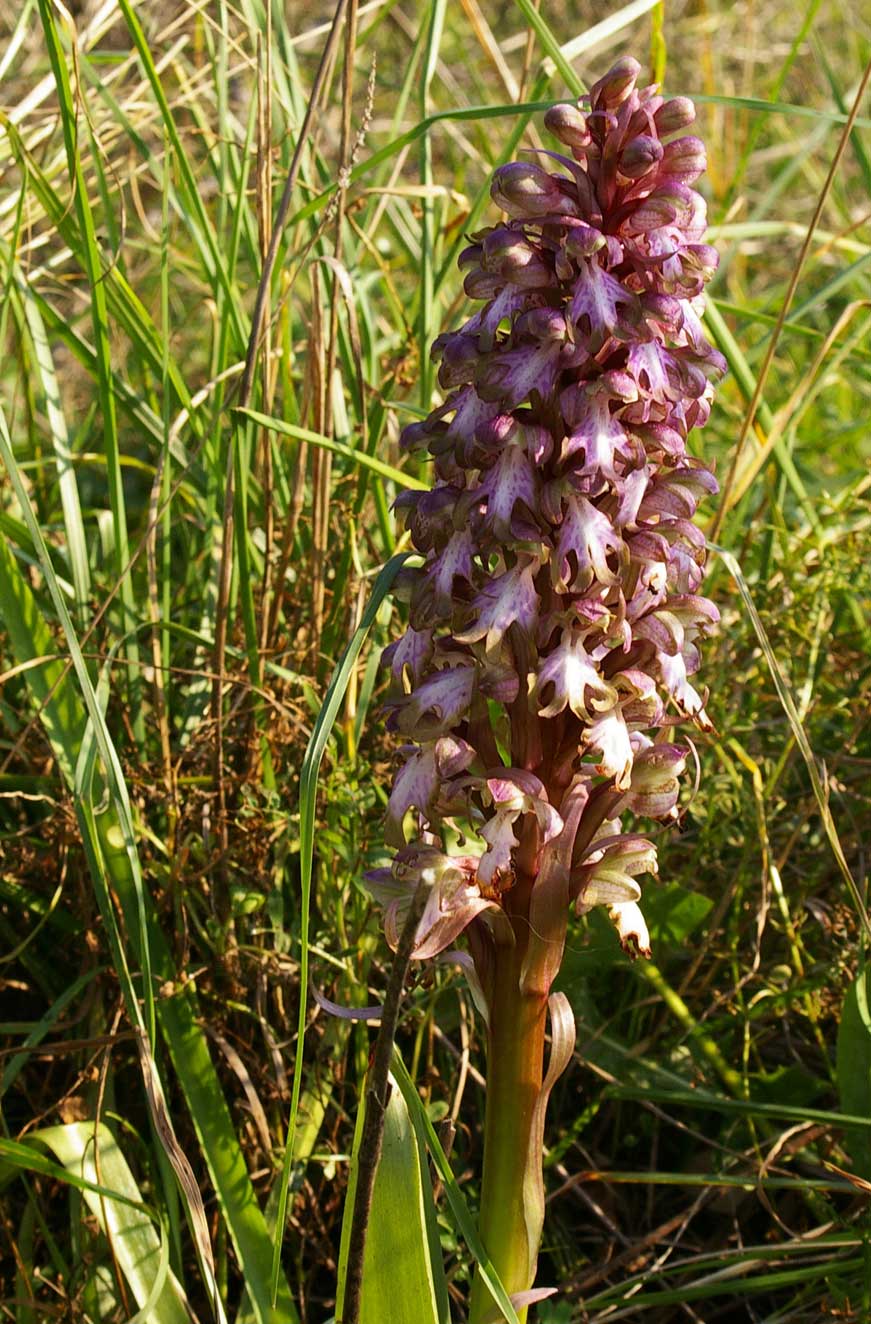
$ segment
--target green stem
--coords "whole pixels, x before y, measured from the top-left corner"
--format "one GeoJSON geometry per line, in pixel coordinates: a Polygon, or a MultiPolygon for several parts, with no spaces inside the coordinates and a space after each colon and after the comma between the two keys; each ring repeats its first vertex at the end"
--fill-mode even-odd
{"type": "MultiPolygon", "coordinates": [[[[528,934],[529,884],[518,884],[504,899],[515,933],[516,945],[497,947],[489,1034],[484,1159],[480,1222],[481,1237],[501,1281],[509,1295],[528,1290],[534,1280],[542,1211],[534,1208],[536,1183],[529,1164],[541,1165],[541,1154],[530,1154],[530,1138],[535,1107],[542,1085],[544,1039],[547,1008],[546,996],[520,993],[520,977],[528,934]]],[[[495,1310],[492,1297],[478,1274],[473,1285],[469,1324],[481,1324],[495,1310]]],[[[526,1309],[517,1310],[521,1324],[526,1320],[526,1309]]]]}
{"type": "Polygon", "coordinates": [[[688,1033],[692,1054],[707,1061],[715,1070],[728,1090],[738,1099],[746,1096],[742,1074],[730,1066],[714,1040],[699,1023],[678,993],[668,983],[662,973],[653,961],[638,962],[636,969],[639,975],[654,987],[670,1011],[688,1033]]]}

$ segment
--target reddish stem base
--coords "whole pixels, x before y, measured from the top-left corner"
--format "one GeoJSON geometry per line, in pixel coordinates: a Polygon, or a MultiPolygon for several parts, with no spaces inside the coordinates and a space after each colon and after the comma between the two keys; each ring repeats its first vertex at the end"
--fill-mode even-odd
{"type": "MultiPolygon", "coordinates": [[[[544,1040],[547,1009],[547,997],[521,994],[520,978],[529,932],[528,916],[530,883],[520,883],[504,898],[516,939],[514,947],[500,947],[497,953],[489,1035],[483,1179],[479,1226],[484,1245],[509,1296],[532,1287],[538,1245],[530,1246],[524,1195],[525,1178],[532,1164],[541,1165],[541,1154],[529,1154],[534,1108],[542,1086],[544,1040]]],[[[469,1324],[481,1324],[495,1309],[490,1293],[478,1274],[473,1285],[469,1324]]],[[[517,1312],[522,1324],[526,1317],[526,1309],[517,1312]]]]}

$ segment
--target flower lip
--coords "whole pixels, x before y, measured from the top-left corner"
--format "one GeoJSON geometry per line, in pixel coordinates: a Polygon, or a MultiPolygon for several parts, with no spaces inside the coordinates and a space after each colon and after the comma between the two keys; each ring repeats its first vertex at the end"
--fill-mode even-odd
{"type": "Polygon", "coordinates": [[[483,896],[477,880],[479,860],[475,855],[448,855],[429,843],[413,843],[398,851],[390,869],[373,870],[365,875],[367,886],[375,899],[385,906],[384,926],[389,945],[395,949],[411,902],[418,886],[423,885],[428,892],[418,927],[412,955],[417,960],[431,959],[451,946],[470,923],[494,906],[493,901],[483,896]]]}
{"type": "Polygon", "coordinates": [[[402,698],[393,705],[397,713],[396,724],[400,731],[419,740],[430,740],[446,733],[463,719],[470,704],[475,682],[476,668],[471,662],[434,672],[409,695],[402,698]]]}
{"type": "Polygon", "coordinates": [[[636,902],[617,903],[609,907],[608,916],[614,924],[623,950],[633,959],[639,956],[649,959],[652,955],[649,931],[642,912],[636,902]]]}

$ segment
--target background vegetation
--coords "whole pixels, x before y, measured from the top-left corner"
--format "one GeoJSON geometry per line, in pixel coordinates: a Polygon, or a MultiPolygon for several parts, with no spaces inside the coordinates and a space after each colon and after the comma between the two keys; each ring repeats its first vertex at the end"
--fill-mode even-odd
{"type": "MultiPolygon", "coordinates": [[[[369,1034],[308,1004],[304,1045],[297,1040],[303,925],[315,988],[345,1006],[380,1001],[388,953],[359,880],[383,856],[380,829],[392,747],[379,722],[379,652],[400,626],[385,597],[335,699],[318,792],[300,767],[336,661],[361,621],[378,573],[398,547],[389,504],[410,472],[395,443],[403,421],[425,413],[433,387],[428,342],[463,314],[454,256],[488,211],[487,180],[494,166],[540,140],[538,107],[591,83],[624,51],[650,64],[668,92],[695,95],[708,152],[711,232],[722,254],[708,325],[732,367],[701,443],[729,491],[707,530],[736,560],[713,555],[708,589],[724,619],[703,663],[717,735],[699,741],[700,782],[645,894],[656,960],[631,965],[595,914],[574,926],[561,983],[577,1011],[580,1051],[553,1094],[548,1122],[548,1217],[539,1280],[563,1288],[539,1320],[785,1321],[870,1318],[871,1041],[862,960],[869,770],[869,397],[871,393],[871,125],[867,97],[847,138],[843,128],[871,52],[870,14],[856,0],[592,4],[373,1],[355,8],[321,74],[314,114],[304,124],[333,15],[330,6],[92,2],[73,8],[27,0],[0,15],[0,345],[0,628],[0,1053],[0,1313],[13,1321],[126,1321],[142,1306],[131,1245],[161,1265],[140,1319],[176,1321],[184,1292],[198,1314],[238,1321],[331,1317],[347,1161],[369,1034]],[[288,172],[291,187],[249,403],[283,425],[270,430],[238,412],[256,292],[288,172]],[[269,1307],[273,1231],[283,1170],[291,1183],[277,1315],[269,1307]],[[293,1081],[301,1088],[291,1163],[283,1163],[293,1081]],[[313,886],[309,895],[307,814],[315,811],[313,886]]],[[[401,1024],[400,1046],[432,1121],[457,1123],[451,1163],[472,1208],[481,1159],[483,1036],[458,970],[421,973],[401,1024]]],[[[445,1204],[440,1229],[459,1320],[471,1259],[445,1204]]]]}

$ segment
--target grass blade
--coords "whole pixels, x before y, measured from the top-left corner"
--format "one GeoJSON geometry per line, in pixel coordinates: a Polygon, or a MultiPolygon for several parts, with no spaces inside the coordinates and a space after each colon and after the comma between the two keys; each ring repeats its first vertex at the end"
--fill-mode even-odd
{"type": "MultiPolygon", "coordinates": [[[[67,426],[51,349],[37,302],[28,286],[21,282],[23,312],[33,345],[35,362],[44,397],[50,435],[57,463],[58,482],[64,519],[66,549],[76,596],[76,616],[80,626],[85,624],[87,605],[92,590],[87,546],[75,470],[72,463],[67,426]]],[[[13,278],[20,281],[20,272],[13,270],[13,278]]]]}
{"type": "Polygon", "coordinates": [[[238,352],[243,352],[247,338],[246,320],[237,292],[230,284],[220,247],[182,141],[140,22],[129,0],[118,0],[118,6],[124,18],[156,101],[185,185],[185,200],[190,212],[189,221],[200,249],[208,261],[209,274],[223,292],[234,330],[238,352]]]}
{"type": "Polygon", "coordinates": [[[719,554],[730,572],[743,599],[764,655],[792,733],[806,766],[824,830],[839,870],[852,899],[866,938],[871,938],[871,922],[862,895],[845,858],[831,810],[827,793],[790,689],[770,642],[746,580],[739,564],[731,552],[710,542],[709,547],[719,554]]]}
{"type": "Polygon", "coordinates": [[[579,97],[585,90],[582,82],[572,67],[563,50],[537,6],[530,0],[516,0],[517,6],[523,14],[528,24],[536,33],[544,50],[563,79],[566,86],[575,97],[579,97]]]}
{"type": "Polygon", "coordinates": [[[347,458],[357,465],[392,481],[403,487],[419,490],[427,490],[430,484],[390,465],[375,456],[323,435],[247,408],[238,408],[234,413],[276,433],[309,443],[347,458]]]}
{"type": "MultiPolygon", "coordinates": [[[[115,571],[121,584],[122,628],[126,633],[136,616],[132,582],[128,571],[129,551],[126,509],[120,461],[120,451],[111,356],[108,313],[103,269],[79,146],[76,104],[73,97],[66,55],[62,46],[50,0],[38,0],[44,33],[57,90],[75,213],[81,242],[81,250],[90,289],[90,303],[98,372],[99,394],[113,531],[115,571]]],[[[143,720],[136,694],[139,670],[139,651],[135,635],[130,635],[124,650],[132,668],[131,698],[134,708],[134,727],[138,738],[144,737],[143,720]]]]}
{"type": "Polygon", "coordinates": [[[297,1036],[292,1094],[276,1224],[277,1229],[272,1264],[273,1298],[280,1270],[280,1255],[287,1214],[287,1201],[302,1080],[302,1066],[307,1007],[310,915],[315,823],[319,770],[333,726],[343,701],[357,659],[382,602],[391,590],[394,581],[408,557],[408,553],[400,553],[390,559],[378,575],[365,611],[332,676],[306,750],[300,776],[300,863],[301,883],[300,982],[297,1036]]]}
{"type": "MultiPolygon", "coordinates": [[[[43,719],[70,787],[80,787],[77,808],[83,839],[119,977],[126,988],[128,1013],[149,1044],[153,1043],[154,982],[175,982],[175,967],[167,944],[144,893],[130,805],[120,764],[49,558],[14,459],[4,415],[0,411],[0,454],[18,498],[71,654],[78,690],[60,660],[27,672],[36,692],[46,696],[43,719]],[[130,940],[130,951],[141,965],[144,1010],[140,1006],[114,910],[112,890],[119,900],[130,940]],[[98,814],[91,785],[97,753],[111,794],[111,809],[98,814]]],[[[196,1003],[189,985],[178,995],[160,1000],[159,1023],[169,1048],[260,1324],[270,1324],[274,1291],[270,1283],[271,1243],[197,1015],[196,1003]]],[[[39,644],[49,632],[4,540],[0,542],[0,588],[5,594],[4,605],[13,608],[14,637],[26,660],[41,656],[39,644]]],[[[296,1312],[286,1284],[281,1282],[276,1298],[284,1320],[296,1321],[296,1312]]]]}

